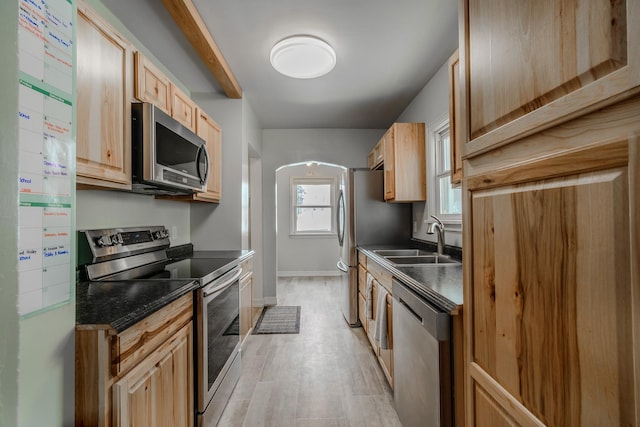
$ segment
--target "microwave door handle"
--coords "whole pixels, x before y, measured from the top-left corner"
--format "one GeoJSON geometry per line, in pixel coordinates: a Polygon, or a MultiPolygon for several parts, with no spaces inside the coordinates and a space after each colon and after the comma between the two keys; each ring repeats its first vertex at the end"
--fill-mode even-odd
{"type": "Polygon", "coordinates": [[[201,145],[198,150],[196,158],[196,163],[198,166],[198,174],[202,184],[206,184],[209,173],[209,158],[207,150],[205,145],[201,145]],[[204,155],[205,161],[205,170],[203,174],[199,166],[200,164],[200,158],[204,155]]]}

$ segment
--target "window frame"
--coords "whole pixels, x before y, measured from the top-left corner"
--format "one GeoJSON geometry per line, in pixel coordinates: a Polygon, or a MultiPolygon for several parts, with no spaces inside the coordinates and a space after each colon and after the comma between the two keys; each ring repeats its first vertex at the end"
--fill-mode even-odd
{"type": "Polygon", "coordinates": [[[289,204],[290,214],[290,237],[337,237],[336,213],[337,205],[337,177],[325,176],[316,176],[312,177],[302,176],[292,176],[290,179],[290,200],[289,204]],[[330,208],[331,226],[330,231],[314,231],[310,230],[300,231],[297,230],[297,219],[296,210],[299,208],[330,208]],[[297,205],[297,185],[309,185],[330,185],[330,204],[326,205],[297,205]]]}
{"type": "MultiPolygon", "coordinates": [[[[462,214],[445,214],[441,212],[441,207],[442,201],[440,191],[440,179],[451,174],[450,169],[444,172],[442,151],[441,136],[447,132],[451,135],[450,123],[448,116],[439,121],[430,129],[434,129],[429,132],[429,146],[427,152],[428,153],[430,169],[428,179],[430,194],[434,195],[433,199],[429,203],[429,215],[436,215],[444,224],[448,225],[447,229],[453,231],[461,231],[462,225],[462,214]]],[[[452,167],[451,162],[451,153],[449,152],[446,157],[450,168],[452,167]]],[[[451,150],[451,138],[449,138],[449,150],[451,150]]]]}

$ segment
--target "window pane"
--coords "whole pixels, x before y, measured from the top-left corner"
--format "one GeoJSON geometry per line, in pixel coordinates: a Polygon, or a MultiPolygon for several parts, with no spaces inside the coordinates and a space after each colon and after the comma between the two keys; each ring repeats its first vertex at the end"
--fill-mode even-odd
{"type": "Polygon", "coordinates": [[[296,208],[296,232],[332,232],[332,210],[330,207],[326,208],[306,208],[296,208]]]}
{"type": "Polygon", "coordinates": [[[321,205],[331,205],[331,185],[327,184],[298,184],[296,187],[297,200],[296,202],[298,206],[321,205]]]}
{"type": "Polygon", "coordinates": [[[450,165],[450,135],[448,131],[441,135],[441,148],[440,152],[441,160],[441,165],[439,173],[443,173],[450,170],[451,166],[450,165]]]}
{"type": "Polygon", "coordinates": [[[450,176],[446,176],[438,178],[439,183],[440,205],[440,214],[461,214],[461,188],[451,188],[450,176]]]}

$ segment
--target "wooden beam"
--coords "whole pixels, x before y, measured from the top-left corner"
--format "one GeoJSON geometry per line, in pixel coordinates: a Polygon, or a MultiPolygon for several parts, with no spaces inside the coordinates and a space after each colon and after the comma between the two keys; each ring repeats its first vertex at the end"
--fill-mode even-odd
{"type": "Polygon", "coordinates": [[[227,63],[208,30],[205,24],[192,1],[193,0],[163,0],[164,5],[196,51],[223,89],[228,97],[238,99],[242,98],[242,89],[235,78],[227,63]]]}

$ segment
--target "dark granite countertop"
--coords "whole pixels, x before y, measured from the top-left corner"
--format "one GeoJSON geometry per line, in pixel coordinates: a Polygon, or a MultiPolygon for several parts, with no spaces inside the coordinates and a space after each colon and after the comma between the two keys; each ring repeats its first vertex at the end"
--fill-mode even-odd
{"type": "Polygon", "coordinates": [[[121,281],[81,282],[77,284],[76,297],[76,325],[80,327],[112,329],[119,333],[158,310],[198,287],[198,282],[190,279],[146,279],[148,280],[121,281]]]}
{"type": "MultiPolygon", "coordinates": [[[[90,282],[86,281],[78,283],[76,289],[76,323],[77,327],[111,329],[119,333],[187,293],[197,289],[200,285],[198,280],[182,278],[169,279],[165,278],[155,279],[150,279],[90,282]]],[[[178,247],[172,254],[173,260],[188,259],[203,260],[214,259],[219,261],[214,272],[205,269],[211,269],[210,262],[203,268],[207,271],[199,272],[197,263],[192,261],[185,272],[181,271],[177,272],[178,277],[187,277],[193,274],[201,275],[206,273],[212,276],[218,275],[234,267],[255,253],[251,250],[237,250],[193,251],[192,245],[185,245],[178,247]]],[[[169,270],[178,263],[166,265],[169,270]]]]}
{"type": "Polygon", "coordinates": [[[463,306],[463,279],[462,264],[434,266],[428,265],[396,266],[372,251],[383,249],[404,249],[410,247],[367,245],[358,249],[390,272],[394,277],[408,286],[424,298],[444,310],[454,314],[463,306]]]}

